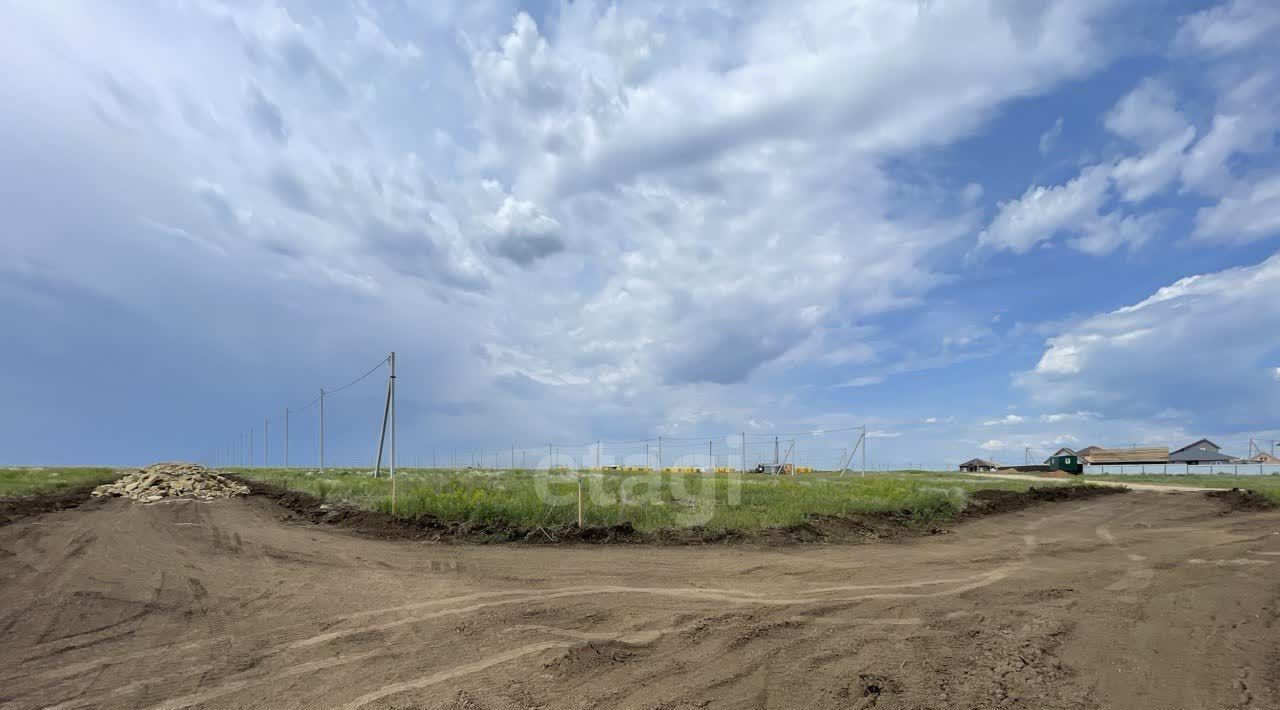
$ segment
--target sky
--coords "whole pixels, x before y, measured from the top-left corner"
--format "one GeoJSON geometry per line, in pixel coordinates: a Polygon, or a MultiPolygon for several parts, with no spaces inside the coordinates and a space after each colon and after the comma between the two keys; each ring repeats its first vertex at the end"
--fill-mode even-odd
{"type": "MultiPolygon", "coordinates": [[[[1062,446],[1155,444],[1177,448],[1205,436],[1242,456],[1251,437],[1280,440],[1280,5],[1262,0],[1203,2],[1092,0],[864,0],[857,2],[538,2],[413,0],[329,2],[183,0],[108,4],[70,1],[0,4],[0,328],[0,464],[139,464],[162,458],[206,459],[253,428],[278,463],[286,407],[294,463],[317,460],[317,392],[342,386],[397,352],[397,436],[402,463],[454,451],[565,442],[723,439],[727,433],[825,432],[831,447],[851,446],[849,427],[867,426],[870,463],[951,465],[976,455],[1016,464],[1062,446]]],[[[384,370],[325,400],[328,461],[366,462],[375,448],[387,380],[384,370]]]]}

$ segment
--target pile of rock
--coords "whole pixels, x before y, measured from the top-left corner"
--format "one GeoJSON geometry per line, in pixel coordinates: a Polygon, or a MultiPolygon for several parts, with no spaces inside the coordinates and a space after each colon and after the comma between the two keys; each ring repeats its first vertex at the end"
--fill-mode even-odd
{"type": "Polygon", "coordinates": [[[199,464],[178,462],[167,462],[150,465],[109,484],[99,486],[92,492],[92,496],[121,496],[144,502],[153,502],[168,498],[189,498],[201,500],[209,500],[250,494],[248,487],[227,478],[199,464]]]}

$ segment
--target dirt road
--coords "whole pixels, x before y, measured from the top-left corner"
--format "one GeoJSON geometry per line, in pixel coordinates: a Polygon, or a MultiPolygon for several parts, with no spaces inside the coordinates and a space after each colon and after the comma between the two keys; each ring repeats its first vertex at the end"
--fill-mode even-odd
{"type": "MultiPolygon", "coordinates": [[[[1165,484],[1156,484],[1136,482],[1127,482],[1090,479],[1080,482],[1094,485],[1111,486],[1141,491],[1170,493],[1191,492],[1207,492],[1221,489],[1215,488],[1165,484]]],[[[1045,477],[1025,474],[995,473],[997,474],[974,472],[964,474],[965,476],[996,480],[1015,480],[1039,482],[1043,483],[1047,480],[1045,477]]]]}
{"type": "Polygon", "coordinates": [[[30,518],[0,529],[0,706],[7,708],[491,708],[1155,708],[1280,708],[1280,511],[1224,513],[1223,504],[1200,495],[1134,494],[1032,508],[964,525],[953,534],[888,543],[818,547],[452,546],[361,539],[329,528],[282,523],[274,505],[262,499],[141,505],[124,501],[30,518]]]}

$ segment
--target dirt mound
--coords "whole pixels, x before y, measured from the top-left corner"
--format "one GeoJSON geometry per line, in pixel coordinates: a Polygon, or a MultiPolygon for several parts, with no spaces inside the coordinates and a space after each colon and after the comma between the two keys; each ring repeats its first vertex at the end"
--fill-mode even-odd
{"type": "Polygon", "coordinates": [[[0,497],[0,527],[25,517],[74,508],[78,507],[90,499],[90,495],[95,487],[93,483],[39,494],[7,497],[0,497]]]}
{"type": "Polygon", "coordinates": [[[125,497],[142,502],[154,502],[169,498],[189,498],[201,500],[211,500],[250,494],[249,488],[199,464],[176,462],[165,462],[147,466],[112,483],[93,488],[92,495],[97,497],[116,496],[125,497]]]}
{"type": "Polygon", "coordinates": [[[1262,493],[1249,489],[1232,488],[1228,490],[1214,491],[1204,494],[1208,497],[1216,499],[1228,506],[1228,510],[1255,511],[1270,510],[1276,508],[1277,504],[1262,493]]]}
{"type": "Polygon", "coordinates": [[[1017,510],[1041,503],[1088,499],[1100,496],[1127,493],[1129,489],[1113,486],[1085,485],[1030,487],[1024,492],[990,489],[978,490],[971,495],[969,504],[961,514],[961,518],[972,518],[1017,510]]]}

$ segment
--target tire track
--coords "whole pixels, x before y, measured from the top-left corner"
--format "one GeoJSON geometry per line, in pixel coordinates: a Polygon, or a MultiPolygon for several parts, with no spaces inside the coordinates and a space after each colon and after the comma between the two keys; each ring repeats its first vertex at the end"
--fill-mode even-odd
{"type": "MultiPolygon", "coordinates": [[[[313,648],[330,641],[453,616],[465,615],[495,607],[603,595],[644,595],[690,601],[781,607],[811,604],[849,603],[877,599],[926,599],[953,596],[998,583],[1025,567],[1041,544],[1035,532],[1043,526],[1066,517],[1078,517],[1104,503],[1097,503],[1063,513],[1043,517],[1027,523],[1015,549],[1018,559],[971,575],[958,577],[938,577],[899,583],[815,587],[782,594],[727,588],[630,586],[626,585],[582,585],[549,589],[498,590],[466,594],[390,607],[364,610],[333,617],[334,623],[373,620],[378,621],[280,643],[261,651],[261,657],[313,648]],[[443,606],[427,614],[411,614],[387,621],[386,616],[443,606]]],[[[403,654],[414,647],[406,644],[393,651],[379,650],[295,663],[251,677],[226,680],[159,704],[157,708],[186,708],[258,685],[378,658],[403,654]]],[[[344,707],[359,708],[392,694],[428,687],[550,649],[571,647],[584,639],[549,639],[379,689],[354,699],[344,707]]],[[[164,675],[135,680],[89,698],[84,697],[54,707],[72,708],[92,706],[151,685],[163,687],[164,675]]],[[[76,663],[41,675],[64,677],[127,661],[128,656],[115,656],[76,663]]],[[[614,635],[591,635],[592,640],[612,640],[624,643],[653,642],[663,630],[643,630],[614,635]]],[[[179,646],[139,652],[132,657],[203,649],[230,637],[226,635],[179,646]]],[[[560,635],[591,632],[569,632],[544,628],[542,632],[560,635]]],[[[905,625],[912,620],[892,620],[905,625]]]]}

